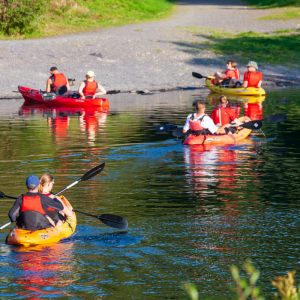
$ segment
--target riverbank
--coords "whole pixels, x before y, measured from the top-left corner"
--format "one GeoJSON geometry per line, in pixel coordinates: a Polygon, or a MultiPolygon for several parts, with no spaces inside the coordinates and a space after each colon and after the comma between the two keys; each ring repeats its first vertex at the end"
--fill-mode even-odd
{"type": "MultiPolygon", "coordinates": [[[[75,90],[83,79],[86,71],[90,69],[96,73],[96,78],[107,90],[118,89],[122,91],[141,90],[153,90],[195,87],[204,86],[204,81],[191,77],[192,70],[207,76],[225,68],[226,59],[232,58],[238,61],[241,72],[245,71],[246,59],[257,60],[255,53],[250,53],[248,57],[241,57],[239,53],[229,56],[217,53],[205,45],[208,38],[194,31],[193,28],[207,28],[229,32],[247,32],[252,31],[262,33],[280,30],[297,30],[300,25],[300,19],[283,20],[256,20],[259,18],[276,13],[277,9],[266,10],[249,7],[240,1],[230,0],[225,6],[221,0],[214,0],[208,4],[205,0],[187,0],[178,2],[177,12],[166,20],[136,24],[120,27],[102,29],[92,32],[41,39],[23,40],[6,40],[0,42],[0,59],[2,66],[0,73],[1,82],[0,89],[0,98],[16,98],[18,94],[13,92],[20,85],[40,89],[45,89],[45,84],[49,74],[49,68],[54,65],[69,78],[76,78],[75,90]],[[200,43],[201,47],[194,46],[200,43]]],[[[300,67],[288,63],[284,64],[263,64],[258,60],[260,70],[264,76],[264,86],[277,86],[295,84],[300,84],[300,67]]]]}

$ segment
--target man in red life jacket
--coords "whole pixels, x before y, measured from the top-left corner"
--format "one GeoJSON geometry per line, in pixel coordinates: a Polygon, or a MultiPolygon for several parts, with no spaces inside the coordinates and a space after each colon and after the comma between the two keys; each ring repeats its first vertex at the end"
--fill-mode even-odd
{"type": "Polygon", "coordinates": [[[205,114],[205,102],[203,101],[198,101],[196,104],[196,113],[192,114],[190,114],[187,118],[185,125],[183,128],[183,133],[186,133],[189,129],[191,130],[193,134],[198,135],[221,134],[226,134],[228,131],[224,128],[228,128],[232,125],[231,124],[227,124],[220,127],[217,127],[209,116],[205,114]]]}
{"type": "Polygon", "coordinates": [[[247,70],[244,74],[244,81],[243,85],[242,85],[234,79],[232,81],[235,85],[235,87],[241,87],[241,86],[245,88],[249,87],[253,87],[257,88],[261,87],[262,82],[263,78],[262,73],[255,71],[259,68],[258,67],[257,63],[253,61],[249,61],[249,62],[247,65],[247,70]]]}
{"type": "Polygon", "coordinates": [[[46,228],[50,228],[54,223],[46,214],[48,207],[52,208],[56,210],[63,210],[63,206],[61,202],[56,199],[54,195],[46,196],[38,192],[39,181],[38,177],[34,175],[30,175],[26,181],[26,185],[28,189],[28,192],[18,197],[8,214],[11,221],[13,222],[17,221],[18,227],[30,230],[36,230],[46,228]],[[18,212],[19,216],[17,217],[18,212]]]}
{"type": "Polygon", "coordinates": [[[79,86],[78,90],[78,94],[82,97],[79,98],[84,99],[85,99],[86,96],[90,96],[91,98],[95,99],[96,95],[97,96],[106,94],[106,90],[98,83],[95,80],[94,82],[95,75],[93,71],[88,71],[86,75],[86,80],[82,81],[79,86]]]}
{"type": "Polygon", "coordinates": [[[46,90],[47,93],[53,92],[57,94],[58,95],[63,95],[65,96],[71,94],[69,83],[64,74],[63,73],[59,73],[58,69],[55,67],[51,67],[50,69],[50,73],[51,75],[47,81],[47,85],[46,90]]]}
{"type": "Polygon", "coordinates": [[[226,84],[228,85],[231,79],[235,78],[238,82],[240,79],[240,73],[239,69],[236,69],[237,63],[233,60],[228,60],[226,66],[227,66],[227,70],[222,72],[216,72],[214,75],[214,77],[216,78],[212,79],[212,83],[216,85],[223,84],[221,85],[226,84]]]}

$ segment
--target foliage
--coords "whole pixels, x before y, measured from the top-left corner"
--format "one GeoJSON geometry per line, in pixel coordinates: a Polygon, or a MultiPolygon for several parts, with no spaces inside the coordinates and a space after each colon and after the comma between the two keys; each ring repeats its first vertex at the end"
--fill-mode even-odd
{"type": "Polygon", "coordinates": [[[2,0],[0,3],[0,18],[1,22],[0,27],[1,29],[6,35],[31,33],[37,28],[38,20],[42,13],[44,6],[46,2],[45,0],[2,0]]]}
{"type": "Polygon", "coordinates": [[[258,294],[260,293],[260,292],[258,287],[256,287],[256,283],[259,277],[259,271],[257,271],[251,263],[250,259],[247,259],[245,263],[243,264],[243,268],[246,272],[249,278],[249,282],[244,278],[240,276],[238,268],[236,266],[232,266],[231,268],[231,272],[235,282],[236,282],[238,298],[240,300],[246,300],[250,295],[252,300],[264,300],[264,298],[258,294]]]}
{"type": "Polygon", "coordinates": [[[291,19],[300,18],[300,9],[298,8],[291,8],[289,9],[285,9],[283,13],[271,15],[266,16],[257,18],[257,20],[282,20],[282,19],[286,20],[291,19]]]}
{"type": "Polygon", "coordinates": [[[261,7],[278,7],[295,6],[300,6],[300,0],[246,0],[247,3],[254,6],[261,7]]]}

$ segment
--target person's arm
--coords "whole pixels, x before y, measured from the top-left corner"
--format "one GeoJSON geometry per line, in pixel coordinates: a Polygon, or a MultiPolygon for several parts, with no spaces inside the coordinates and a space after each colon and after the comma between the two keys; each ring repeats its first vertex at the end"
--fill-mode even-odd
{"type": "Polygon", "coordinates": [[[57,199],[56,199],[54,195],[46,196],[42,194],[40,194],[43,208],[46,211],[48,207],[52,208],[59,211],[63,210],[64,208],[61,202],[57,199]]]}
{"type": "Polygon", "coordinates": [[[51,92],[51,88],[52,80],[49,78],[47,81],[46,89],[46,93],[47,93],[51,92]]]}
{"type": "Polygon", "coordinates": [[[83,93],[83,90],[85,86],[85,83],[83,82],[81,82],[79,88],[78,89],[78,93],[81,97],[81,99],[85,99],[85,97],[83,93]]]}
{"type": "Polygon", "coordinates": [[[232,127],[231,126],[231,124],[228,124],[224,125],[218,128],[216,132],[214,133],[219,134],[226,134],[225,129],[226,128],[232,127]]]}
{"type": "Polygon", "coordinates": [[[183,128],[183,133],[186,133],[189,129],[189,120],[192,115],[189,115],[186,120],[186,122],[183,128]]]}
{"type": "Polygon", "coordinates": [[[23,195],[17,198],[17,199],[10,210],[8,214],[9,217],[12,222],[15,222],[17,218],[17,214],[19,213],[22,203],[23,197],[23,195]]]}
{"type": "Polygon", "coordinates": [[[71,90],[70,89],[70,85],[68,79],[67,82],[67,86],[66,84],[67,88],[67,91],[71,90]]]}
{"type": "Polygon", "coordinates": [[[95,99],[95,96],[99,95],[103,95],[106,94],[106,90],[98,83],[98,88],[99,92],[95,93],[94,97],[95,99]]]}

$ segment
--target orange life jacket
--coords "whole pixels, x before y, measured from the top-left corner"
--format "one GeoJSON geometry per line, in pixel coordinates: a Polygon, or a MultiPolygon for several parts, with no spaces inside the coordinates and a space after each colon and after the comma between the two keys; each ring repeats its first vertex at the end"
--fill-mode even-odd
{"type": "MultiPolygon", "coordinates": [[[[47,210],[53,211],[57,211],[56,210],[50,207],[48,207],[47,210]]],[[[48,193],[43,195],[47,196],[50,196],[52,194],[50,193],[48,193]]]]}
{"type": "Polygon", "coordinates": [[[239,69],[236,69],[232,70],[227,70],[225,74],[228,78],[232,78],[234,77],[238,80],[240,80],[240,73],[239,69]]]}
{"type": "Polygon", "coordinates": [[[244,81],[248,81],[248,87],[257,87],[258,83],[262,80],[262,74],[260,72],[256,72],[257,71],[253,72],[246,72],[244,76],[244,81]]]}
{"type": "Polygon", "coordinates": [[[85,81],[85,88],[83,89],[83,93],[85,96],[88,95],[93,95],[91,96],[95,95],[96,92],[98,88],[98,85],[96,81],[91,81],[93,82],[85,80],[84,83],[85,81]]]}
{"type": "Polygon", "coordinates": [[[52,91],[55,91],[56,90],[58,86],[65,85],[67,85],[67,80],[64,74],[63,73],[59,73],[57,74],[53,74],[50,78],[52,81],[51,87],[52,91]]]}
{"type": "Polygon", "coordinates": [[[32,211],[37,211],[45,215],[45,212],[43,208],[42,209],[41,199],[39,195],[33,196],[24,195],[23,198],[22,205],[20,210],[20,214],[22,212],[31,210],[32,211]]]}

